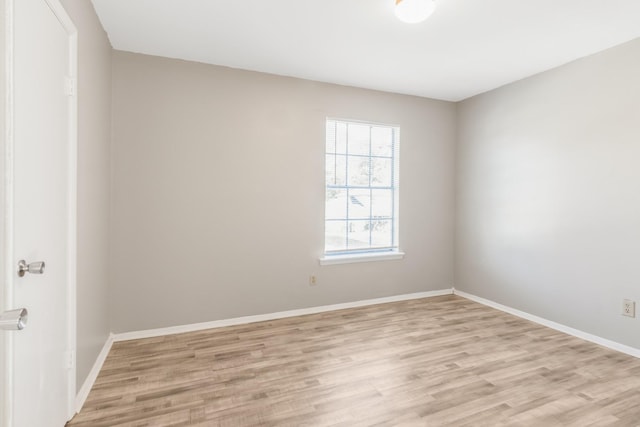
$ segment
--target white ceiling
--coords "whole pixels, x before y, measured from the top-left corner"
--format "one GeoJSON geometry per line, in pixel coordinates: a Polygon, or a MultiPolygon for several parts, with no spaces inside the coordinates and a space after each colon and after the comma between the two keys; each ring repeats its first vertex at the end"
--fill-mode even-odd
{"type": "Polygon", "coordinates": [[[394,17],[392,9],[394,0],[92,0],[101,21],[115,49],[194,61],[353,86],[454,101],[472,96],[633,39],[640,36],[640,0],[439,0],[435,13],[422,24],[403,24],[394,17]]]}

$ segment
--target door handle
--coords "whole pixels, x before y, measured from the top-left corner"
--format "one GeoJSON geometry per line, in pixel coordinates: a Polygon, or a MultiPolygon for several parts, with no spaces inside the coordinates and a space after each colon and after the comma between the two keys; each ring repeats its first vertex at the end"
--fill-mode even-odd
{"type": "Polygon", "coordinates": [[[27,323],[28,316],[28,312],[26,308],[17,309],[6,311],[0,315],[0,330],[20,330],[24,329],[27,323]]]}
{"type": "Polygon", "coordinates": [[[43,274],[45,267],[45,262],[42,261],[38,262],[34,262],[27,264],[25,260],[20,260],[18,264],[18,270],[17,272],[19,277],[23,277],[27,272],[33,274],[43,274]]]}

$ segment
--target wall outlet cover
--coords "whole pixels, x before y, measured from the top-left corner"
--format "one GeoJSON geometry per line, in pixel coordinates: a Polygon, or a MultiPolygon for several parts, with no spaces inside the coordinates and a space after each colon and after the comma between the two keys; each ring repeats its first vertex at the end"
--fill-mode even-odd
{"type": "Polygon", "coordinates": [[[625,299],[624,301],[623,299],[623,309],[622,314],[625,316],[631,317],[635,317],[635,301],[625,299]]]}

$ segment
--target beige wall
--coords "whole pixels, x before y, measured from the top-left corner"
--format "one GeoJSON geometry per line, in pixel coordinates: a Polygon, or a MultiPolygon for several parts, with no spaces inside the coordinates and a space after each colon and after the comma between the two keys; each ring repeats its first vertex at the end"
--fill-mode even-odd
{"type": "Polygon", "coordinates": [[[91,2],[86,0],[61,0],[78,30],[79,55],[78,74],[78,226],[77,315],[77,388],[81,387],[105,342],[110,331],[108,313],[108,276],[109,207],[111,99],[111,46],[95,13],[91,2]]]}
{"type": "Polygon", "coordinates": [[[622,298],[630,298],[640,302],[640,190],[640,39],[462,102],[459,106],[459,134],[457,162],[457,193],[456,288],[603,337],[640,349],[639,320],[621,317],[622,298]]]}
{"type": "Polygon", "coordinates": [[[140,330],[401,294],[451,288],[453,268],[453,176],[455,125],[455,104],[449,103],[122,52],[113,52],[113,120],[114,126],[111,270],[111,323],[113,332],[140,330]],[[323,250],[324,180],[324,132],[326,116],[396,124],[401,127],[400,244],[406,255],[405,260],[319,267],[318,260],[323,250]],[[311,273],[318,277],[318,285],[312,288],[308,283],[311,273]]]}

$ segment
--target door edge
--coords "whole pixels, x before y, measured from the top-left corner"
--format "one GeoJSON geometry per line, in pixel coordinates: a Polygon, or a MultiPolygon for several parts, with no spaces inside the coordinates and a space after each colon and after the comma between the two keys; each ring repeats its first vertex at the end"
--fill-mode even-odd
{"type": "MultiPolygon", "coordinates": [[[[13,177],[13,42],[13,0],[2,0],[2,6],[4,10],[4,78],[2,84],[4,88],[4,96],[2,101],[4,105],[4,132],[2,136],[2,163],[3,167],[2,180],[2,211],[3,215],[2,230],[3,237],[2,244],[3,256],[0,262],[0,269],[2,273],[2,295],[3,305],[0,310],[10,309],[13,301],[12,288],[13,277],[10,271],[9,265],[13,255],[12,235],[13,215],[12,203],[13,193],[12,181],[13,177]]],[[[2,333],[3,347],[3,353],[1,358],[2,368],[2,399],[0,412],[2,416],[0,423],[3,427],[11,427],[13,418],[13,381],[12,362],[13,334],[7,333],[2,333]]]]}

